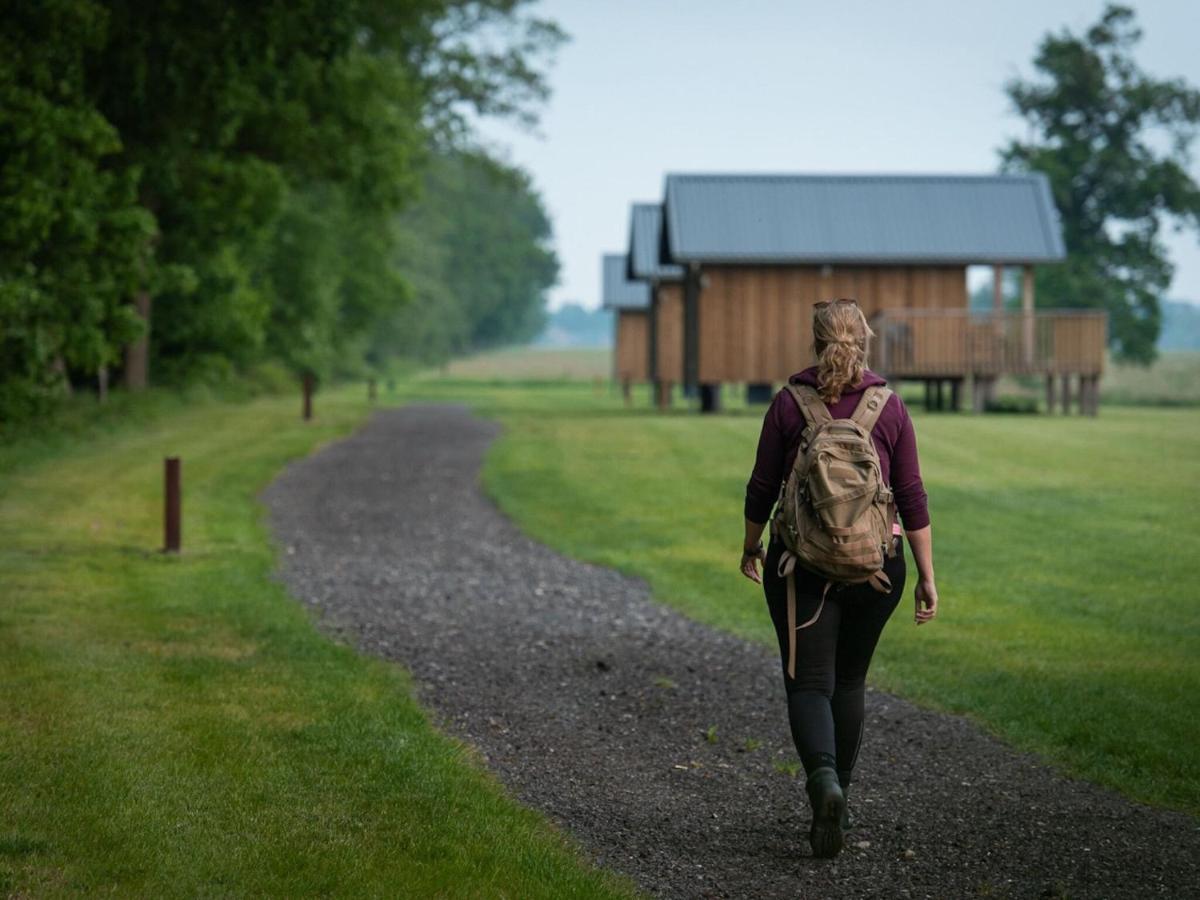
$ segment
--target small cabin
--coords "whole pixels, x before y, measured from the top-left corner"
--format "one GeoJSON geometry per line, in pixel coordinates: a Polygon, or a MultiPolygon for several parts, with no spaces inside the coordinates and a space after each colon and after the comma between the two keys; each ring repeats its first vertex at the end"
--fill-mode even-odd
{"type": "Polygon", "coordinates": [[[655,403],[661,408],[669,406],[673,386],[682,384],[684,380],[683,359],[683,267],[662,262],[660,248],[662,229],[662,206],[658,203],[637,203],[632,206],[628,259],[628,277],[649,285],[649,301],[647,313],[648,335],[648,376],[654,386],[655,403]]]}
{"type": "Polygon", "coordinates": [[[630,279],[628,275],[628,260],[626,254],[605,254],[602,259],[602,277],[601,294],[603,307],[614,311],[614,334],[613,377],[621,386],[628,400],[632,383],[648,381],[649,376],[649,340],[648,311],[650,299],[650,288],[648,284],[630,279]]]}
{"type": "Polygon", "coordinates": [[[702,410],[716,409],[720,383],[737,382],[763,386],[782,382],[811,358],[811,316],[814,303],[839,297],[856,297],[877,335],[870,364],[892,381],[921,380],[940,394],[945,383],[956,406],[964,383],[972,385],[975,409],[983,409],[1000,374],[1043,374],[1052,406],[1059,382],[1064,411],[1069,409],[1072,378],[1077,382],[1081,410],[1095,413],[1098,379],[1104,364],[1107,319],[1101,311],[1035,309],[1035,268],[1065,259],[1060,226],[1045,176],[1031,175],[939,176],[713,175],[668,175],[663,206],[659,261],[683,268],[683,382],[699,387],[702,410]],[[991,265],[995,283],[993,308],[986,311],[969,310],[966,270],[969,265],[991,265]],[[1002,275],[1008,266],[1022,269],[1022,309],[1014,313],[1003,308],[1002,275]]]}

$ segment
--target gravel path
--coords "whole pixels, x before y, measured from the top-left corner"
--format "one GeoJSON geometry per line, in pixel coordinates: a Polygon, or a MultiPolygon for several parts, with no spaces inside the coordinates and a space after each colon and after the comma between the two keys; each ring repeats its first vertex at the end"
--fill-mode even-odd
{"type": "Polygon", "coordinates": [[[598,864],[626,873],[653,895],[668,897],[1180,897],[1200,894],[1200,831],[1192,818],[1135,805],[1101,788],[1064,778],[1027,755],[1013,751],[961,719],[927,712],[883,692],[869,692],[867,734],[850,805],[859,825],[835,861],[813,860],[807,847],[803,781],[776,769],[793,761],[775,653],[710,629],[652,602],[642,582],[561,556],[521,534],[478,489],[478,468],[499,427],[455,406],[412,406],[378,413],[360,433],[289,467],[265,493],[275,531],[285,548],[283,575],[294,594],[319,611],[322,626],[371,653],[402,663],[414,674],[422,701],[445,730],[473,744],[512,793],[570,831],[598,864]]]}

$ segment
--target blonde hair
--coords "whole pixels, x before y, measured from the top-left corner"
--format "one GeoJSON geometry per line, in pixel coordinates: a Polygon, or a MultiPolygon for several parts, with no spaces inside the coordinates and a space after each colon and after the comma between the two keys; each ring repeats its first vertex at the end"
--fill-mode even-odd
{"type": "Polygon", "coordinates": [[[870,341],[874,335],[856,301],[852,299],[839,299],[834,301],[816,304],[813,316],[814,350],[818,360],[818,392],[827,403],[837,402],[845,391],[861,381],[867,365],[870,341]]]}

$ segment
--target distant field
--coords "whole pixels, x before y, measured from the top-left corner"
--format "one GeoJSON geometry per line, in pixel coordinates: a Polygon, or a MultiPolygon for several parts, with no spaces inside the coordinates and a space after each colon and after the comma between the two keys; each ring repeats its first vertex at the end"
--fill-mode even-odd
{"type": "MultiPolygon", "coordinates": [[[[1200,690],[1200,592],[1193,586],[1200,552],[1200,516],[1192,487],[1200,482],[1200,419],[1190,410],[1105,408],[1098,417],[976,416],[914,413],[932,511],[943,611],[938,623],[917,630],[911,622],[911,593],[887,629],[873,672],[873,682],[929,705],[971,716],[1015,744],[1041,753],[1078,774],[1150,801],[1200,813],[1200,723],[1194,713],[1200,690]]],[[[502,507],[531,534],[569,554],[645,577],[659,599],[703,620],[768,644],[774,641],[759,590],[736,574],[742,500],[762,413],[750,410],[708,418],[680,410],[661,416],[650,411],[648,391],[637,392],[633,410],[581,386],[498,386],[465,393],[460,385],[427,383],[413,388],[426,396],[472,402],[507,426],[487,462],[484,483],[502,507]]]]}
{"type": "Polygon", "coordinates": [[[426,374],[422,377],[442,377],[476,380],[592,380],[596,378],[608,379],[612,372],[612,350],[607,348],[573,348],[567,349],[528,347],[519,347],[495,351],[452,361],[442,370],[426,374]]]}
{"type": "Polygon", "coordinates": [[[1158,360],[1150,367],[1110,364],[1101,381],[1101,402],[1133,405],[1147,403],[1163,405],[1200,405],[1200,351],[1169,351],[1160,353],[1158,360]]]}
{"type": "MultiPolygon", "coordinates": [[[[486,353],[453,361],[443,369],[425,372],[419,377],[426,380],[441,378],[492,381],[535,381],[608,379],[611,375],[612,353],[610,349],[579,348],[559,349],[520,347],[486,353]]],[[[1186,351],[1161,352],[1157,361],[1150,367],[1109,363],[1101,382],[1101,401],[1106,404],[1187,406],[1200,405],[1200,352],[1186,351]]],[[[1021,381],[1005,378],[1000,385],[1002,395],[1023,395],[1040,404],[1044,395],[1040,377],[1021,381]]],[[[725,392],[726,405],[740,407],[741,386],[728,385],[725,392]]],[[[918,405],[923,394],[920,384],[905,384],[905,397],[918,405]]]]}

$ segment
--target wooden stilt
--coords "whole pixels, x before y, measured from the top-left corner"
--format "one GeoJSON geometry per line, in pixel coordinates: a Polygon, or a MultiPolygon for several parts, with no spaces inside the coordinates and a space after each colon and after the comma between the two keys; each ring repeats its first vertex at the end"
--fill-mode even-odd
{"type": "Polygon", "coordinates": [[[1045,377],[1045,386],[1046,408],[1047,414],[1054,414],[1055,398],[1054,375],[1048,373],[1045,377]]]}
{"type": "Polygon", "coordinates": [[[961,397],[962,379],[957,378],[951,381],[950,388],[950,399],[952,411],[957,412],[961,411],[961,397]]]}
{"type": "Polygon", "coordinates": [[[1071,404],[1072,400],[1070,374],[1063,374],[1061,377],[1061,404],[1063,415],[1069,415],[1071,411],[1071,404]]]}

